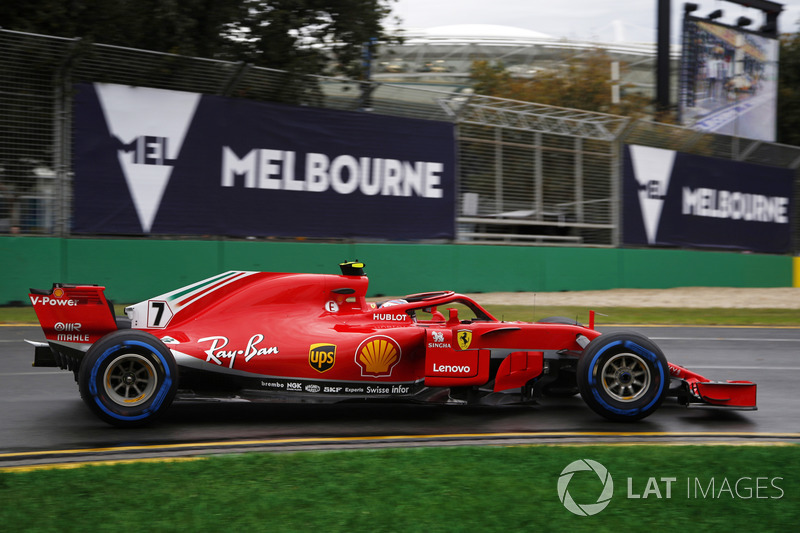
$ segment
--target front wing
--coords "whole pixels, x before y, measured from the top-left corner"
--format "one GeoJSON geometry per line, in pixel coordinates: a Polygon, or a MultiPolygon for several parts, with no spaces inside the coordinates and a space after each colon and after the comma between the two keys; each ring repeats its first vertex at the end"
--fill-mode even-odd
{"type": "Polygon", "coordinates": [[[757,410],[756,399],[757,387],[755,383],[747,381],[730,381],[721,382],[713,381],[687,369],[669,362],[669,369],[672,377],[682,381],[682,389],[677,396],[689,407],[713,407],[740,410],[757,410]]]}

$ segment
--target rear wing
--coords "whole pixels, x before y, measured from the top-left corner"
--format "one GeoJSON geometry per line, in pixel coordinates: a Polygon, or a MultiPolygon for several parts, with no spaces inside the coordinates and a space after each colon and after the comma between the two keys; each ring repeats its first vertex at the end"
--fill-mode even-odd
{"type": "Polygon", "coordinates": [[[29,297],[48,342],[86,351],[90,345],[106,334],[117,329],[117,324],[114,311],[104,294],[105,287],[94,285],[80,285],[55,284],[48,290],[30,289],[29,297]]]}

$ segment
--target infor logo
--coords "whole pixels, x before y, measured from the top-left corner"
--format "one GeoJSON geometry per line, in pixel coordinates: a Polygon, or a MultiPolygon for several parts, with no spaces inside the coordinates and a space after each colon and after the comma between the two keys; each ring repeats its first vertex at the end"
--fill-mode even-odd
{"type": "Polygon", "coordinates": [[[604,466],[597,462],[589,459],[583,459],[574,461],[565,467],[561,473],[558,481],[557,488],[559,499],[565,508],[574,514],[581,516],[591,516],[600,513],[609,504],[613,494],[613,480],[610,474],[604,466]],[[595,503],[580,504],[575,501],[569,491],[568,487],[575,473],[582,471],[593,471],[598,477],[602,485],[602,489],[597,489],[600,494],[595,503]]]}

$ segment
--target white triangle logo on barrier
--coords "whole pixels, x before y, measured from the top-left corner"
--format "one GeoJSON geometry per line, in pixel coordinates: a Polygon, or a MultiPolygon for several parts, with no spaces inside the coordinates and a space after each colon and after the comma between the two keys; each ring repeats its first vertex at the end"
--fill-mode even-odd
{"type": "Polygon", "coordinates": [[[638,195],[647,237],[649,244],[655,244],[663,207],[667,192],[676,154],[675,150],[670,150],[634,145],[629,145],[632,164],[635,178],[639,185],[638,190],[638,195]]]}
{"type": "Polygon", "coordinates": [[[109,131],[120,144],[117,153],[143,232],[149,233],[159,209],[163,195],[200,99],[201,94],[149,88],[124,86],[112,84],[95,84],[96,89],[109,131]]]}

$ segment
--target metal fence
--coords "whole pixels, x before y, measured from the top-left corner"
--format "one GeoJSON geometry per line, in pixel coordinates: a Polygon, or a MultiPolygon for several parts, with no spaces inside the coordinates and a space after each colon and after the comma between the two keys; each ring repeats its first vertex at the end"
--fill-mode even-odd
{"type": "MultiPolygon", "coordinates": [[[[693,131],[665,124],[468,94],[468,91],[352,81],[338,78],[294,76],[288,73],[244,64],[143,51],[0,29],[0,233],[70,236],[72,174],[72,86],[79,82],[100,82],[177,90],[307,106],[452,122],[456,125],[458,149],[457,241],[590,246],[618,246],[620,242],[620,181],[622,144],[630,143],[795,169],[796,197],[800,198],[800,148],[693,131]]],[[[800,215],[793,213],[794,251],[800,251],[800,215]]]]}

